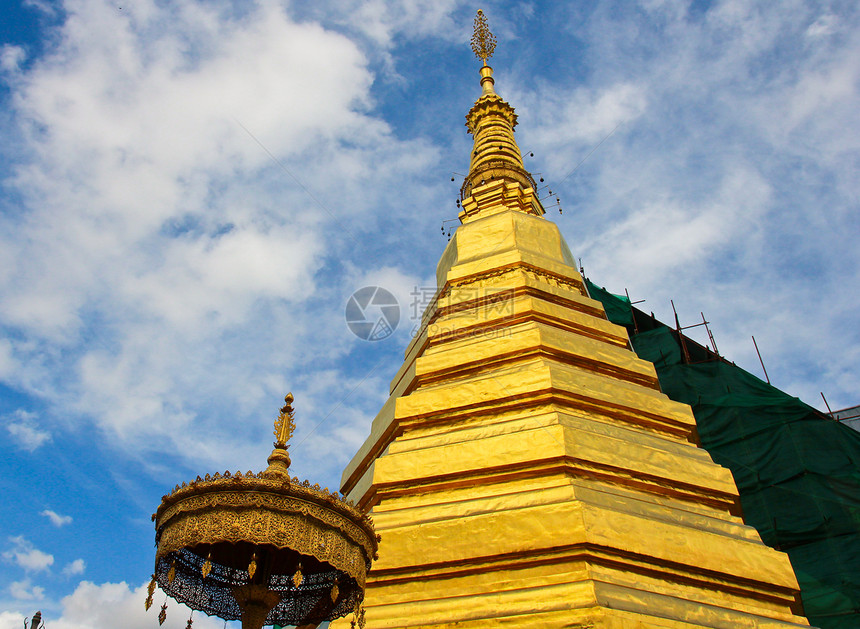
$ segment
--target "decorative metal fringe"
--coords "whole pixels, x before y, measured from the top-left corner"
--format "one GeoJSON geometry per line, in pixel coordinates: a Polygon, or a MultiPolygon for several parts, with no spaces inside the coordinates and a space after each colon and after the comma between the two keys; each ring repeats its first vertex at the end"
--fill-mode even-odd
{"type": "Polygon", "coordinates": [[[351,629],[365,629],[366,625],[365,613],[363,606],[360,602],[357,602],[350,625],[351,629]]]}
{"type": "Polygon", "coordinates": [[[148,612],[153,602],[153,597],[156,586],[156,579],[153,573],[152,579],[147,588],[148,594],[145,601],[145,608],[148,612]]]}

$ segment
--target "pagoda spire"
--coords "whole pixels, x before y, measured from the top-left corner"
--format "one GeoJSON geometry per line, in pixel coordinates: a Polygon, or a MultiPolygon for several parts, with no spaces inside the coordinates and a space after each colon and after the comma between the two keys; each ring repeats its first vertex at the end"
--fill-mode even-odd
{"type": "MultiPolygon", "coordinates": [[[[471,41],[472,49],[477,57],[484,62],[480,70],[482,93],[466,116],[467,131],[475,137],[468,174],[460,191],[464,209],[459,218],[464,222],[479,213],[483,205],[480,200],[484,186],[490,186],[499,193],[505,186],[500,182],[514,185],[507,196],[516,188],[520,188],[515,196],[521,197],[523,193],[527,193],[528,198],[517,204],[517,209],[540,216],[545,212],[534,194],[536,184],[524,166],[522,156],[514,135],[517,118],[514,108],[496,93],[494,87],[493,69],[486,62],[495,50],[496,39],[490,31],[484,13],[479,9],[474,24],[474,33],[471,41]]],[[[496,206],[499,199],[498,194],[490,194],[496,206]]]]}

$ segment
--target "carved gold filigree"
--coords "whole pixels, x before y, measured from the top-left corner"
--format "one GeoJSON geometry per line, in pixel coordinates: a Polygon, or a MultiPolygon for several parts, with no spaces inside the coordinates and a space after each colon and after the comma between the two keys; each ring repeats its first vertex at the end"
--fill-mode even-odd
{"type": "Polygon", "coordinates": [[[221,506],[237,509],[266,509],[289,512],[303,512],[334,528],[343,528],[350,537],[358,541],[363,537],[373,538],[373,526],[369,517],[331,494],[295,483],[286,484],[274,482],[268,479],[246,479],[240,482],[226,483],[214,481],[185,489],[165,497],[155,516],[158,530],[178,512],[209,509],[221,506]]]}
{"type": "Polygon", "coordinates": [[[274,496],[288,496],[296,500],[303,500],[309,503],[324,505],[329,509],[340,513],[351,521],[361,523],[361,527],[367,530],[372,529],[372,522],[367,515],[355,508],[354,504],[343,500],[337,492],[330,492],[312,487],[308,481],[301,482],[296,478],[282,480],[278,478],[265,477],[262,473],[243,477],[232,476],[227,471],[223,476],[216,474],[211,478],[207,473],[207,479],[193,482],[189,485],[176,488],[171,494],[165,495],[157,512],[151,517],[154,521],[169,518],[179,503],[187,504],[188,499],[226,490],[234,492],[233,504],[245,504],[249,501],[259,507],[274,496]],[[230,479],[230,483],[225,483],[224,479],[230,479]],[[241,498],[241,494],[246,494],[247,498],[241,498]]]}
{"type": "Polygon", "coordinates": [[[158,535],[157,560],[181,549],[206,544],[247,542],[255,545],[288,548],[313,557],[349,574],[363,587],[367,568],[377,552],[377,540],[369,518],[328,491],[294,479],[287,482],[265,478],[224,474],[220,479],[196,481],[165,496],[155,516],[158,535]]]}
{"type": "Polygon", "coordinates": [[[257,545],[270,545],[280,548],[288,548],[304,555],[310,555],[352,576],[363,586],[365,582],[367,564],[371,556],[361,542],[371,546],[368,539],[352,540],[341,527],[333,528],[300,511],[284,512],[250,508],[238,510],[229,509],[203,510],[181,513],[173,517],[162,530],[158,546],[157,559],[182,549],[200,544],[208,544],[248,542],[257,545]]]}
{"type": "Polygon", "coordinates": [[[564,277],[527,264],[519,264],[515,266],[501,268],[473,275],[449,282],[449,290],[445,291],[446,297],[450,290],[466,286],[491,286],[500,282],[497,280],[505,280],[511,284],[510,278],[523,274],[535,280],[577,292],[583,295],[583,285],[574,278],[564,277]]]}
{"type": "MultiPolygon", "coordinates": [[[[497,95],[493,94],[491,97],[479,99],[466,115],[466,125],[468,132],[473,134],[479,130],[479,124],[481,120],[489,116],[496,116],[506,121],[510,126],[511,130],[516,127],[518,118],[513,107],[497,95]]],[[[487,144],[498,146],[499,140],[496,133],[492,138],[487,138],[487,144]]],[[[511,145],[516,146],[512,136],[506,139],[511,145]]]]}

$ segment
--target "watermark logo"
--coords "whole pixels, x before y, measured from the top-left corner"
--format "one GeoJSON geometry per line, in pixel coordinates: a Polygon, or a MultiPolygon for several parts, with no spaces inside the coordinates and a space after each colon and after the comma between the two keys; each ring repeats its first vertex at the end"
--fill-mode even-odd
{"type": "Polygon", "coordinates": [[[376,341],[389,337],[397,328],[400,318],[400,306],[394,295],[386,289],[376,286],[367,286],[357,290],[348,298],[345,310],[345,317],[347,325],[352,333],[363,340],[376,341]]]}
{"type": "MultiPolygon", "coordinates": [[[[464,286],[455,288],[446,293],[446,300],[449,307],[453,304],[459,305],[463,309],[467,309],[487,316],[498,315],[511,315],[514,311],[514,298],[516,293],[514,289],[505,287],[464,286]]],[[[415,286],[410,294],[413,299],[410,305],[412,320],[421,321],[423,313],[439,296],[438,291],[435,287],[419,287],[415,286]]]]}
{"type": "MultiPolygon", "coordinates": [[[[506,336],[508,332],[500,334],[495,332],[498,322],[515,314],[516,289],[507,287],[491,286],[462,286],[453,288],[440,294],[436,287],[423,287],[415,286],[410,294],[411,321],[415,324],[411,332],[414,337],[426,330],[427,334],[436,338],[457,338],[473,336],[506,336]],[[424,318],[430,308],[432,317],[424,318]]],[[[356,337],[369,341],[378,341],[390,337],[397,328],[401,315],[400,304],[394,295],[386,289],[378,286],[367,286],[355,291],[347,301],[345,312],[346,323],[356,337]]]]}

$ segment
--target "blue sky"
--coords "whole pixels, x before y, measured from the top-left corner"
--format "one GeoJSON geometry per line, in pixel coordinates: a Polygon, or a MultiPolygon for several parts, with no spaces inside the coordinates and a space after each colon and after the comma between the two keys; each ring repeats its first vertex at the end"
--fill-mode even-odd
{"type": "MultiPolygon", "coordinates": [[[[342,468],[366,436],[414,327],[411,292],[433,286],[434,268],[447,242],[439,227],[457,215],[455,200],[471,147],[463,116],[479,93],[478,66],[467,44],[476,7],[456,1],[291,2],[4,1],[0,49],[0,476],[0,629],[12,628],[40,608],[51,629],[110,628],[117,614],[130,629],[155,626],[141,604],[153,559],[152,512],[172,485],[210,471],[262,469],[271,446],[271,425],[287,391],[295,393],[298,425],[291,450],[294,474],[336,488],[342,468]],[[395,335],[374,343],[355,338],[343,320],[349,294],[365,285],[384,286],[399,298],[403,314],[395,335]]],[[[489,2],[482,6],[499,41],[494,59],[498,92],[517,108],[519,147],[534,154],[525,165],[546,179],[565,211],[549,211],[593,282],[646,301],[640,307],[669,322],[673,298],[683,323],[694,324],[705,312],[722,353],[757,375],[762,373],[750,337],[755,334],[773,384],[821,409],[821,390],[834,409],[858,403],[860,339],[857,322],[860,215],[860,10],[855,2],[619,1],[600,2],[489,2]]],[[[222,625],[195,618],[196,629],[222,625]]]]}

